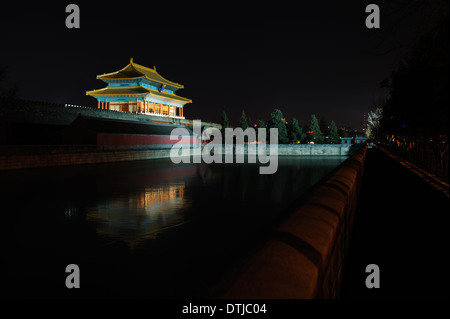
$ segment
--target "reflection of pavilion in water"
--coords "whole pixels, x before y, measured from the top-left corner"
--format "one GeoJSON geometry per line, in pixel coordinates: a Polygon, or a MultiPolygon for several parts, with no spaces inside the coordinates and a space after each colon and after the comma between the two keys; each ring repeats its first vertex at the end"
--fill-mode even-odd
{"type": "Polygon", "coordinates": [[[146,209],[151,214],[156,209],[161,208],[170,203],[183,199],[184,191],[184,182],[179,184],[162,186],[158,187],[150,187],[145,189],[144,192],[137,194],[137,209],[146,209]]]}
{"type": "Polygon", "coordinates": [[[166,184],[162,184],[157,186],[147,187],[125,197],[116,197],[104,203],[90,208],[87,213],[89,221],[94,222],[98,234],[110,238],[114,238],[129,243],[131,247],[147,239],[155,238],[157,234],[170,228],[175,227],[184,223],[184,210],[190,206],[190,201],[184,197],[185,184],[183,180],[166,184]]]}

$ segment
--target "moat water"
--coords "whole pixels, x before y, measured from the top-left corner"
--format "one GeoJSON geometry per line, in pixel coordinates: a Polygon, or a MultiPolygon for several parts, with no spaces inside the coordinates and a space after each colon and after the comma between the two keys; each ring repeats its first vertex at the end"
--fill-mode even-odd
{"type": "Polygon", "coordinates": [[[278,171],[272,175],[259,175],[259,164],[173,164],[170,159],[51,168],[0,172],[1,203],[1,262],[3,281],[1,288],[2,296],[35,297],[157,297],[161,298],[203,296],[208,289],[225,271],[254,248],[275,223],[281,220],[290,205],[343,161],[347,157],[295,157],[279,157],[278,171]],[[80,289],[67,289],[65,285],[66,274],[65,267],[69,264],[77,264],[80,270],[80,289]]]}

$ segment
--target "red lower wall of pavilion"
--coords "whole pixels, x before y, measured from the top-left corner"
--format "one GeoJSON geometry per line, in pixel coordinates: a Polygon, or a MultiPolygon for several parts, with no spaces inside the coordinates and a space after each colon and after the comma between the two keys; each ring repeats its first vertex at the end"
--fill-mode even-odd
{"type": "Polygon", "coordinates": [[[182,141],[180,137],[178,140],[171,140],[170,136],[156,135],[140,135],[118,134],[114,134],[99,133],[97,136],[97,145],[148,145],[171,144],[193,144],[197,143],[197,139],[194,137],[184,137],[182,141]]]}

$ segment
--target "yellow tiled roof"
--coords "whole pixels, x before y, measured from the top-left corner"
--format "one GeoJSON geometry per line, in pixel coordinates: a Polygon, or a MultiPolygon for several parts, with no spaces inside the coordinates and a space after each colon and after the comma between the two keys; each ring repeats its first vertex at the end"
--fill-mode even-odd
{"type": "Polygon", "coordinates": [[[133,59],[130,59],[130,63],[122,69],[118,71],[110,73],[97,76],[97,79],[127,79],[134,78],[145,77],[151,81],[163,84],[178,89],[184,88],[184,86],[180,84],[170,81],[162,77],[156,70],[156,68],[149,68],[138,64],[133,62],[133,59]]]}
{"type": "Polygon", "coordinates": [[[96,90],[88,91],[85,93],[88,95],[95,96],[93,97],[100,96],[127,95],[140,95],[144,96],[147,95],[151,95],[159,97],[168,100],[173,100],[186,103],[191,103],[192,100],[170,93],[162,92],[141,86],[121,87],[112,87],[108,86],[108,87],[96,90]]]}

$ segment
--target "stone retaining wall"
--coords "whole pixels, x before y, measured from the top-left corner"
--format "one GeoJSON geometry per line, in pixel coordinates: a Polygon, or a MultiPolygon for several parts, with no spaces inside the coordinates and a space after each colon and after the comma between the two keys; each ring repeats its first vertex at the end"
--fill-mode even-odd
{"type": "MultiPolygon", "coordinates": [[[[170,157],[170,149],[143,149],[143,146],[133,149],[132,145],[128,150],[119,146],[114,149],[113,147],[107,148],[101,146],[91,145],[28,145],[23,146],[0,146],[0,170],[20,169],[27,168],[72,165],[139,160],[141,160],[170,157]]],[[[361,146],[357,144],[353,147],[342,145],[278,145],[278,154],[281,156],[289,155],[300,156],[314,156],[318,155],[333,156],[348,156],[361,146]]],[[[248,148],[246,144],[245,146],[236,146],[238,148],[244,149],[244,154],[248,154],[248,148]]],[[[270,155],[270,144],[265,152],[270,155]]],[[[236,154],[236,147],[233,152],[236,154]]]]}
{"type": "MultiPolygon", "coordinates": [[[[348,156],[353,154],[357,149],[361,148],[362,144],[353,144],[349,145],[339,144],[278,144],[278,155],[289,155],[312,156],[320,155],[329,156],[348,156]]],[[[238,151],[235,149],[240,149],[244,148],[244,154],[248,154],[248,145],[238,145],[234,147],[234,154],[238,151]]],[[[270,152],[270,144],[268,143],[266,152],[268,156],[270,152]]],[[[255,153],[253,154],[257,154],[257,147],[255,153]]]]}
{"type": "MultiPolygon", "coordinates": [[[[56,153],[42,153],[42,152],[15,155],[0,155],[0,170],[6,170],[30,168],[75,165],[127,161],[145,160],[163,158],[170,158],[170,149],[149,149],[147,150],[128,150],[106,151],[94,151],[76,152],[74,149],[72,152],[56,153]]],[[[194,155],[199,153],[195,152],[194,155]]]]}
{"type": "Polygon", "coordinates": [[[344,162],[323,181],[315,187],[302,204],[282,223],[275,230],[261,248],[225,277],[227,282],[217,289],[220,293],[220,297],[233,299],[237,298],[292,299],[335,298],[339,296],[341,280],[357,198],[363,173],[365,157],[367,147],[365,146],[344,162]]]}

